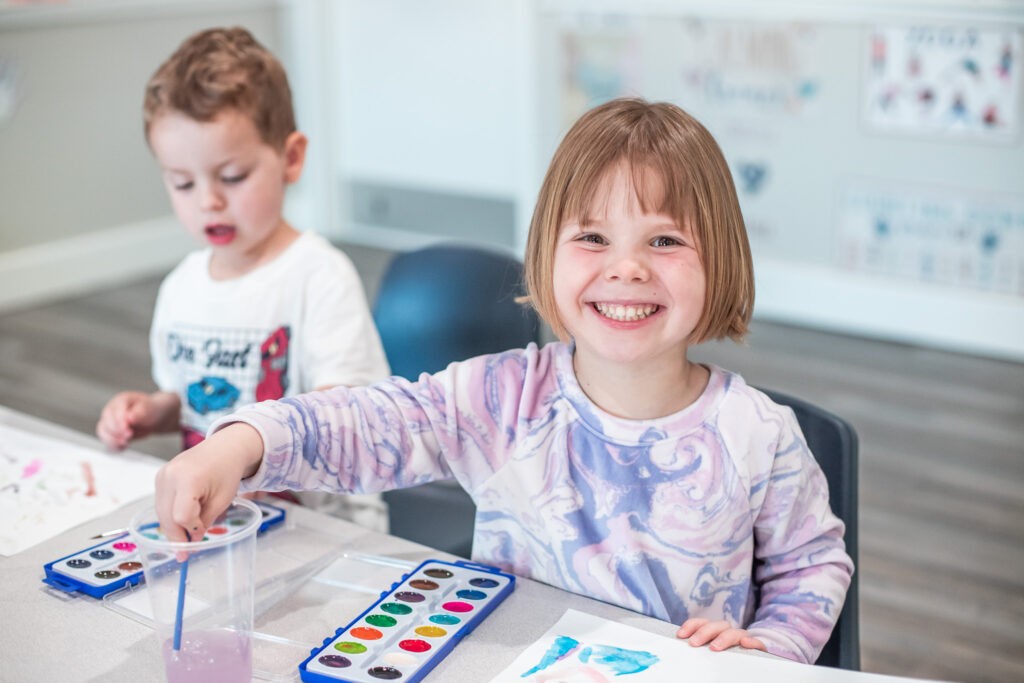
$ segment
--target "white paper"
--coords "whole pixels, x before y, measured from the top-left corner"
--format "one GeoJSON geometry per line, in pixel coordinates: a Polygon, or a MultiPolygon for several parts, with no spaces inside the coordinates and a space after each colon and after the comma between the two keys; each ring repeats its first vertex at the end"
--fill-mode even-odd
{"type": "Polygon", "coordinates": [[[500,675],[492,679],[492,683],[636,683],[674,680],[707,683],[731,683],[754,680],[763,683],[894,683],[909,679],[810,666],[770,657],[732,652],[712,652],[706,648],[695,648],[683,641],[654,634],[629,626],[569,609],[549,631],[526,650],[500,675]]]}
{"type": "Polygon", "coordinates": [[[154,458],[132,453],[111,455],[0,424],[0,555],[12,555],[89,520],[110,513],[125,504],[153,493],[155,475],[161,463],[154,458]]]}

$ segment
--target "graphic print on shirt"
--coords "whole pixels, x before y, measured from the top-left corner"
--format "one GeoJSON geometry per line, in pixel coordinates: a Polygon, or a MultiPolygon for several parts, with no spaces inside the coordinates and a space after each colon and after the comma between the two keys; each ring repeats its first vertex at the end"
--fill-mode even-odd
{"type": "Polygon", "coordinates": [[[187,400],[190,407],[201,415],[205,415],[212,411],[231,409],[236,403],[239,396],[239,390],[223,377],[207,376],[189,385],[187,391],[187,400]]]}
{"type": "Polygon", "coordinates": [[[272,400],[284,397],[288,386],[288,357],[290,337],[290,330],[288,326],[281,326],[263,341],[260,348],[261,357],[260,374],[260,379],[256,389],[256,401],[272,400]]]}
{"type": "Polygon", "coordinates": [[[203,435],[214,421],[242,406],[267,399],[284,397],[288,384],[290,328],[286,326],[272,326],[264,328],[232,328],[205,326],[174,325],[162,331],[162,363],[173,377],[175,390],[182,398],[182,428],[203,435]]]}

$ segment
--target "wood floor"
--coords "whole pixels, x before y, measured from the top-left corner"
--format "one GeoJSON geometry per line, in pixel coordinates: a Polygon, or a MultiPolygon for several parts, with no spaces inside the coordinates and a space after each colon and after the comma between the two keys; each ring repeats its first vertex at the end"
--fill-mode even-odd
{"type": "MultiPolygon", "coordinates": [[[[759,322],[755,324],[746,346],[715,342],[696,351],[695,358],[741,372],[750,383],[785,391],[828,408],[852,421],[861,442],[860,558],[862,666],[865,671],[969,683],[1024,682],[1024,365],[854,338],[759,322]]],[[[102,404],[118,389],[150,387],[147,332],[159,277],[125,287],[0,316],[0,404],[90,433],[102,404]]],[[[364,278],[371,301],[389,253],[353,246],[346,247],[364,278]]],[[[167,458],[176,451],[176,437],[145,441],[139,448],[167,458]]]]}

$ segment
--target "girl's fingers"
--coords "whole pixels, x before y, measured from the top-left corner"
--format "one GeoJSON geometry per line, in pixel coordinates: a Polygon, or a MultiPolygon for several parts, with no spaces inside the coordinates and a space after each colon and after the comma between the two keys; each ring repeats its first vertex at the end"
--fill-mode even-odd
{"type": "Polygon", "coordinates": [[[689,642],[695,646],[702,646],[707,644],[716,638],[725,631],[731,628],[730,624],[723,620],[718,621],[707,621],[697,629],[689,638],[689,642]]]}
{"type": "Polygon", "coordinates": [[[176,495],[171,503],[170,525],[162,525],[164,533],[171,541],[181,542],[202,538],[207,528],[200,516],[201,506],[198,500],[190,496],[176,495]]]}
{"type": "Polygon", "coordinates": [[[677,638],[686,639],[694,647],[709,644],[710,649],[717,651],[725,650],[738,645],[745,648],[766,651],[766,647],[762,641],[749,635],[746,630],[733,627],[726,621],[712,621],[702,618],[691,618],[684,622],[677,631],[677,638]]]}
{"type": "Polygon", "coordinates": [[[696,630],[708,622],[708,619],[698,618],[692,618],[687,620],[681,625],[676,634],[678,638],[685,639],[689,638],[696,630]]]}
{"type": "Polygon", "coordinates": [[[766,645],[760,639],[750,636],[744,636],[740,641],[740,646],[749,649],[754,649],[762,651],[767,651],[766,645]]]}
{"type": "Polygon", "coordinates": [[[709,648],[715,651],[720,651],[728,649],[739,644],[746,632],[740,629],[729,628],[716,636],[710,643],[709,648]]]}

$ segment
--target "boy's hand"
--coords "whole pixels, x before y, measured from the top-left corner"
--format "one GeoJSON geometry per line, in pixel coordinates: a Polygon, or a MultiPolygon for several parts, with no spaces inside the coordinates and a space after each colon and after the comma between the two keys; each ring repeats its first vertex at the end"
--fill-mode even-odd
{"type": "Polygon", "coordinates": [[[96,435],[109,449],[122,450],[134,439],[144,437],[157,432],[174,431],[177,427],[180,411],[180,401],[176,395],[166,392],[149,393],[133,391],[125,391],[117,394],[108,402],[102,411],[96,427],[96,435]]]}
{"type": "Polygon", "coordinates": [[[263,443],[258,431],[244,423],[232,423],[218,431],[196,446],[178,455],[159,470],[156,476],[155,507],[162,531],[170,541],[185,541],[191,538],[201,539],[206,531],[229,505],[237,493],[240,481],[256,472],[263,457],[263,443]]]}
{"type": "Polygon", "coordinates": [[[745,629],[736,628],[726,621],[713,621],[701,618],[691,618],[684,622],[677,632],[677,638],[686,639],[693,646],[702,646],[710,643],[709,648],[714,651],[720,651],[738,645],[744,648],[766,651],[766,647],[762,641],[749,635],[745,629]]]}

